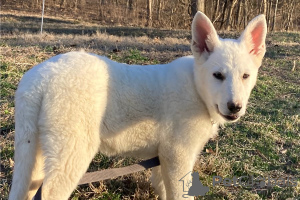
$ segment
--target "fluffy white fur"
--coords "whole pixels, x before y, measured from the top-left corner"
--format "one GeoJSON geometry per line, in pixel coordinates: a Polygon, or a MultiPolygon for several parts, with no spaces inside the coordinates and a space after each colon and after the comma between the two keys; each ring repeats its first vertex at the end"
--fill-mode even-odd
{"type": "Polygon", "coordinates": [[[42,200],[59,199],[67,199],[87,169],[94,155],[99,151],[107,155],[123,155],[147,158],[159,155],[161,165],[153,169],[152,183],[161,199],[183,199],[182,183],[178,180],[193,168],[196,158],[207,141],[217,133],[217,127],[228,121],[235,121],[245,113],[247,101],[256,81],[257,72],[265,52],[266,23],[263,14],[252,20],[238,40],[220,39],[209,19],[203,13],[197,12],[192,25],[192,46],[193,56],[183,57],[165,65],[143,66],[121,64],[100,56],[83,52],[72,52],[56,56],[34,67],[25,74],[20,83],[15,96],[15,117],[16,123],[15,146],[15,165],[10,200],[31,199],[43,182],[42,200]],[[240,111],[233,113],[229,110],[228,102],[241,105],[240,111]],[[221,73],[225,78],[221,81],[214,76],[216,72],[221,73]],[[244,73],[250,76],[243,79],[244,73]]]}

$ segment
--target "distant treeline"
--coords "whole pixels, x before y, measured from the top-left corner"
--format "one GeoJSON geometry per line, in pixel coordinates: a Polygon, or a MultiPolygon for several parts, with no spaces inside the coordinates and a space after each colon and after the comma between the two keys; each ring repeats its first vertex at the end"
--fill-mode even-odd
{"type": "MultiPolygon", "coordinates": [[[[139,26],[143,26],[162,28],[167,28],[186,29],[190,27],[191,19],[197,10],[203,11],[212,21],[217,29],[222,30],[238,30],[243,29],[248,22],[255,16],[259,14],[265,14],[267,19],[268,26],[270,31],[278,30],[281,31],[287,31],[291,30],[298,31],[300,27],[300,4],[299,0],[45,0],[45,16],[67,16],[75,19],[87,21],[97,21],[101,24],[106,25],[139,26]]],[[[42,0],[0,0],[2,10],[16,10],[37,13],[41,13],[42,4],[42,0]]]]}

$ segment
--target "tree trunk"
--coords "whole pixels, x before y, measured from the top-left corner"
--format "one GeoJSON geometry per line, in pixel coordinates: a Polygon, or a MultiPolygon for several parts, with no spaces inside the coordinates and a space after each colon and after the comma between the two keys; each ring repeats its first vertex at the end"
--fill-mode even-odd
{"type": "Polygon", "coordinates": [[[127,0],[127,9],[131,11],[133,10],[133,0],[127,0]]]}
{"type": "Polygon", "coordinates": [[[199,11],[204,12],[205,10],[205,0],[198,0],[197,3],[198,12],[199,11]]]}
{"type": "Polygon", "coordinates": [[[226,22],[226,30],[229,30],[230,28],[230,22],[231,22],[233,18],[232,13],[236,3],[237,3],[237,0],[233,0],[231,3],[231,5],[230,5],[228,14],[226,22]]]}
{"type": "Polygon", "coordinates": [[[197,12],[198,11],[204,12],[205,8],[205,1],[203,0],[192,0],[190,1],[191,9],[191,17],[192,19],[197,12]]]}
{"type": "Polygon", "coordinates": [[[221,29],[222,29],[225,22],[226,15],[226,11],[228,0],[225,0],[223,7],[223,13],[222,11],[223,15],[221,23],[220,28],[221,29]]]}
{"type": "Polygon", "coordinates": [[[267,20],[267,24],[269,28],[270,31],[271,22],[271,18],[272,8],[272,0],[270,0],[268,11],[267,20]]]}
{"type": "Polygon", "coordinates": [[[152,26],[152,0],[147,0],[147,26],[150,27],[152,26]]]}
{"type": "Polygon", "coordinates": [[[246,28],[248,21],[247,12],[248,14],[247,1],[248,0],[244,0],[244,28],[246,28]]]}
{"type": "Polygon", "coordinates": [[[61,0],[60,4],[60,8],[65,8],[66,4],[66,0],[61,0]]]}
{"type": "Polygon", "coordinates": [[[101,20],[103,19],[103,7],[104,3],[103,0],[98,0],[97,4],[98,6],[98,19],[101,20]]]}
{"type": "Polygon", "coordinates": [[[262,2],[263,6],[263,14],[266,15],[267,13],[267,0],[263,0],[262,2]]]}
{"type": "Polygon", "coordinates": [[[287,23],[285,29],[287,31],[289,31],[291,25],[293,25],[292,20],[293,22],[293,18],[292,15],[294,11],[295,6],[296,8],[295,1],[292,1],[291,6],[289,6],[288,10],[287,23]]]}
{"type": "Polygon", "coordinates": [[[276,0],[275,5],[273,19],[272,31],[275,31],[276,25],[276,17],[278,2],[278,0],[276,0]]]}
{"type": "Polygon", "coordinates": [[[77,12],[78,0],[74,0],[74,8],[75,14],[77,12]]]}
{"type": "Polygon", "coordinates": [[[219,12],[219,0],[217,0],[216,3],[216,8],[215,8],[212,20],[214,22],[216,20],[218,12],[219,12]]]}
{"type": "Polygon", "coordinates": [[[158,23],[160,21],[161,15],[161,9],[162,5],[161,0],[158,0],[158,6],[157,13],[157,17],[158,23]]]}
{"type": "Polygon", "coordinates": [[[39,0],[34,1],[36,2],[35,7],[35,8],[39,8],[39,0]]]}
{"type": "Polygon", "coordinates": [[[238,29],[239,29],[240,23],[240,19],[242,18],[240,18],[242,7],[242,1],[240,0],[238,1],[237,10],[238,8],[236,17],[235,21],[236,25],[235,28],[238,29]]]}

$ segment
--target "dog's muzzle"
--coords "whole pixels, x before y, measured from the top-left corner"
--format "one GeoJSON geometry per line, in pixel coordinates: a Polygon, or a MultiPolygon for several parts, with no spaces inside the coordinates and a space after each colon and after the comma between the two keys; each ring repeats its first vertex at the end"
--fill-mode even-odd
{"type": "Polygon", "coordinates": [[[219,114],[228,121],[234,121],[238,119],[239,119],[240,115],[239,117],[236,113],[232,113],[229,115],[223,115],[219,110],[218,105],[216,105],[216,109],[218,114],[219,114]]]}

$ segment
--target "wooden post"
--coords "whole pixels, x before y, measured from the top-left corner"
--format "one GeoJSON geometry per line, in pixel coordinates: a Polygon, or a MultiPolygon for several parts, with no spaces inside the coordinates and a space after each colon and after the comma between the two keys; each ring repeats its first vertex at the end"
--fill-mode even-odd
{"type": "Polygon", "coordinates": [[[43,0],[42,9],[42,15],[41,28],[41,35],[43,32],[43,22],[44,14],[45,0],[43,0]]]}

